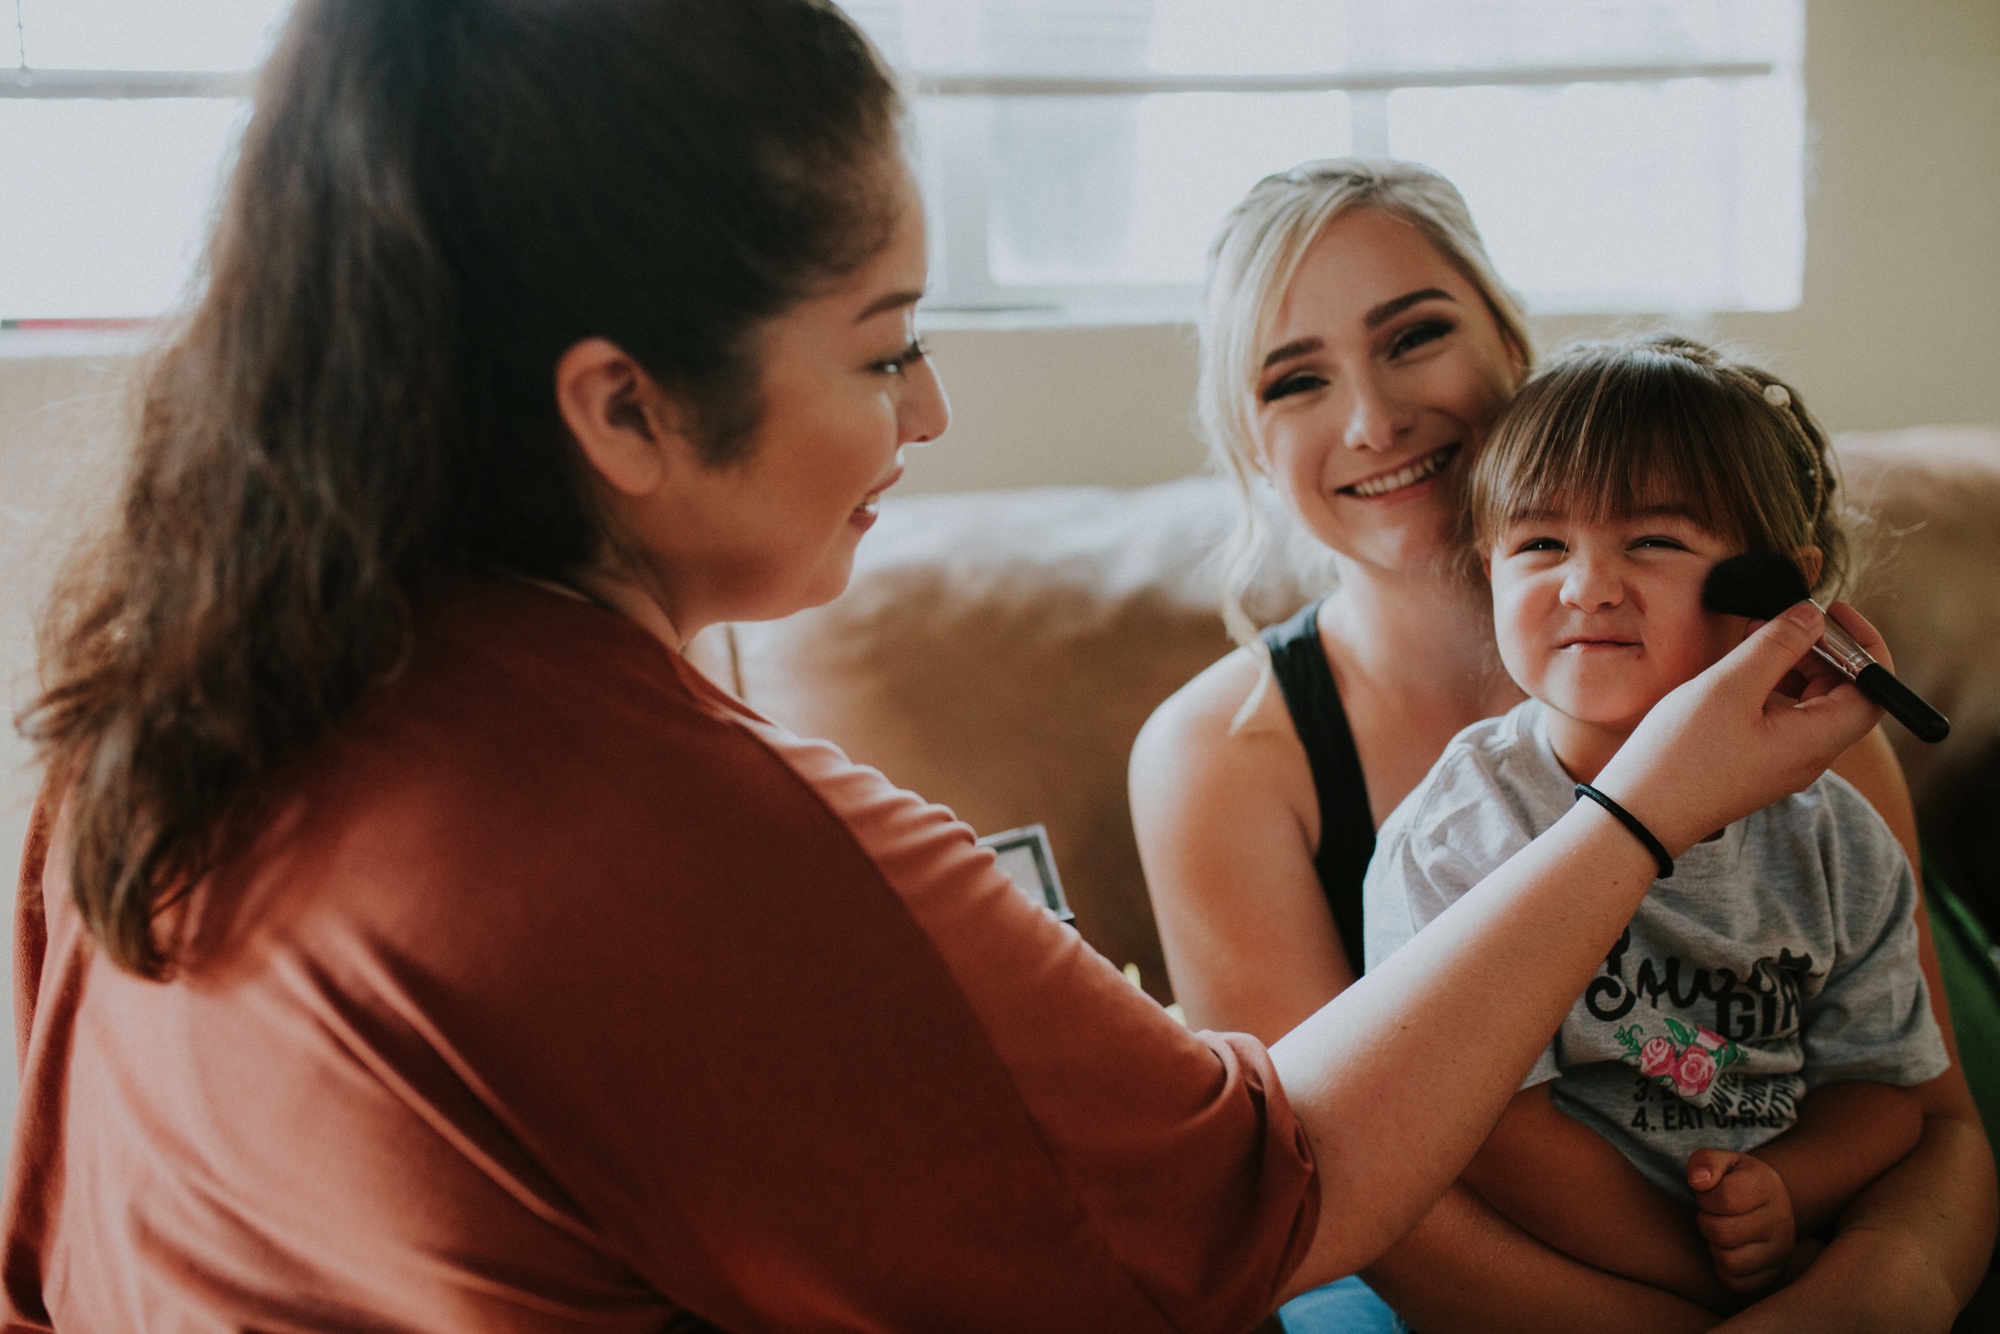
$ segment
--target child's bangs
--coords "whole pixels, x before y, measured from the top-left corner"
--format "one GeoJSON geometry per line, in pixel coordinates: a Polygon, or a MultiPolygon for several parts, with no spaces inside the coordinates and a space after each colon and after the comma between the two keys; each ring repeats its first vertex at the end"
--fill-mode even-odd
{"type": "Polygon", "coordinates": [[[1701,450],[1657,426],[1638,428],[1654,438],[1642,444],[1619,432],[1588,429],[1570,442],[1546,437],[1500,480],[1492,497],[1493,532],[1515,522],[1560,514],[1591,523],[1617,522],[1645,513],[1666,512],[1681,515],[1710,532],[1739,537],[1736,516],[1724,512],[1717,500],[1717,473],[1701,450]]]}
{"type": "Polygon", "coordinates": [[[1504,416],[1477,467],[1472,493],[1474,537],[1487,546],[1510,524],[1559,514],[1591,523],[1618,521],[1649,512],[1677,513],[1710,532],[1740,541],[1764,525],[1729,502],[1747,494],[1741,456],[1723,445],[1729,425],[1690,376],[1658,354],[1643,354],[1608,364],[1572,364],[1528,386],[1504,416]]]}

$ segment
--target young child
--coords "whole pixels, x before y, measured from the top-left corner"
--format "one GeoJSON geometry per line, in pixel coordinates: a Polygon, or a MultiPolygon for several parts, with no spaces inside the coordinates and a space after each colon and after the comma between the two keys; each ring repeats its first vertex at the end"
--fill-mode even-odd
{"type": "MultiPolygon", "coordinates": [[[[1917,1144],[1921,1111],[1909,1089],[1949,1065],[1919,971],[1912,868],[1882,819],[1845,781],[1833,775],[1691,847],[1655,886],[1465,1175],[1469,1185],[1519,1226],[1578,1259],[1721,1309],[1781,1282],[1799,1237],[1826,1227],[1857,1192],[1917,1144]]],[[[1786,385],[1683,339],[1663,337],[1585,346],[1558,359],[1528,382],[1497,423],[1468,485],[1473,548],[1491,580],[1500,658],[1530,700],[1462,732],[1383,827],[1365,885],[1366,955],[1372,967],[1568,810],[1657,700],[1739,643],[1749,623],[1702,609],[1703,578],[1720,559],[1751,549],[1790,554],[1816,589],[1835,582],[1845,557],[1825,437],[1786,385]]],[[[1730,738],[1715,737],[1715,764],[1729,764],[1730,738]]]]}

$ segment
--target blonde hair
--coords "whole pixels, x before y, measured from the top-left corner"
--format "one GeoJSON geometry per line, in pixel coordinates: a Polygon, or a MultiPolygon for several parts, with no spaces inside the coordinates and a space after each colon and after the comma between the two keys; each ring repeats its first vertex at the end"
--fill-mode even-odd
{"type": "MultiPolygon", "coordinates": [[[[1225,626],[1234,642],[1257,651],[1262,643],[1242,601],[1270,545],[1269,522],[1255,496],[1253,484],[1262,471],[1257,460],[1254,384],[1260,358],[1285,296],[1307,249],[1332,220],[1355,207],[1376,207],[1415,226],[1480,293],[1503,334],[1519,353],[1524,367],[1533,363],[1532,346],[1521,301],[1499,280],[1461,195],[1447,179],[1428,168],[1407,162],[1329,159],[1309,162],[1261,180],[1227,218],[1211,252],[1209,277],[1199,327],[1198,421],[1214,466],[1234,477],[1241,504],[1227,551],[1220,608],[1225,626]]],[[[1251,711],[1262,694],[1262,681],[1241,715],[1251,711]]]]}

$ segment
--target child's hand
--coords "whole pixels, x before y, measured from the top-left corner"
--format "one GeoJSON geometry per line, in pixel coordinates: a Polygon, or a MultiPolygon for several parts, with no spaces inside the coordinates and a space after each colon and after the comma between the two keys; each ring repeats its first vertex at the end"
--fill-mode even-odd
{"type": "Polygon", "coordinates": [[[1697,1226],[1708,1243],[1715,1272],[1723,1287],[1738,1296],[1755,1296],[1778,1286],[1785,1276],[1796,1242],[1793,1210],[1789,1192],[1776,1170],[1756,1157],[1719,1149],[1701,1149],[1689,1156],[1686,1176],[1697,1201],[1697,1226]]]}

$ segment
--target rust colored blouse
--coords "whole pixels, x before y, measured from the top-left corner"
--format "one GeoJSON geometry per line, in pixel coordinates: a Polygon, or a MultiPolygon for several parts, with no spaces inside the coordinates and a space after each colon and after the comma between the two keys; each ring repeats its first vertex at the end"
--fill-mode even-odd
{"type": "Polygon", "coordinates": [[[1073,933],[1018,894],[952,814],[749,712],[624,618],[533,588],[495,579],[465,587],[426,618],[411,665],[276,786],[255,837],[194,891],[174,979],[145,982],[96,957],[69,896],[58,816],[39,811],[17,903],[17,1033],[22,1092],[0,1226],[7,1329],[121,1330],[1243,1330],[1269,1309],[1317,1225],[1313,1160],[1263,1049],[1247,1037],[1186,1034],[1073,933]]]}

